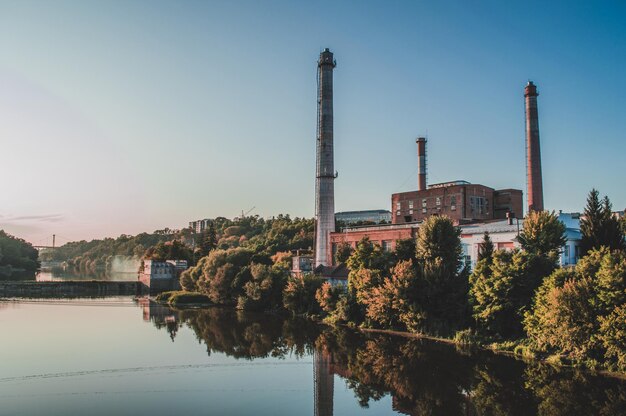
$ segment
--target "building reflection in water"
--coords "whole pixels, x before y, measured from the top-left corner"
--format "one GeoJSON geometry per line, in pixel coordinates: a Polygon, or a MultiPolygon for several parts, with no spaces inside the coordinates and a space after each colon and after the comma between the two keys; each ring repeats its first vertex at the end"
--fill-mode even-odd
{"type": "Polygon", "coordinates": [[[173,342],[178,330],[178,324],[175,312],[168,307],[157,303],[151,300],[147,297],[137,298],[137,302],[142,309],[143,313],[143,320],[147,322],[153,322],[156,327],[159,329],[165,326],[173,342]]]}
{"type": "Polygon", "coordinates": [[[327,352],[320,348],[316,348],[313,355],[314,397],[314,416],[333,416],[334,385],[334,377],[331,366],[332,366],[331,357],[327,352]]]}

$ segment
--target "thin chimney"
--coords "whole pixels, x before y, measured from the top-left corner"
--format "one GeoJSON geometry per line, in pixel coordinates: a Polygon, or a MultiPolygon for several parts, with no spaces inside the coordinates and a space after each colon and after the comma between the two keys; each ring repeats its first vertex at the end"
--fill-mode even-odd
{"type": "Polygon", "coordinates": [[[426,159],[426,144],[427,140],[423,137],[419,137],[416,141],[417,145],[418,165],[418,185],[417,190],[422,191],[427,189],[427,182],[426,159]]]}

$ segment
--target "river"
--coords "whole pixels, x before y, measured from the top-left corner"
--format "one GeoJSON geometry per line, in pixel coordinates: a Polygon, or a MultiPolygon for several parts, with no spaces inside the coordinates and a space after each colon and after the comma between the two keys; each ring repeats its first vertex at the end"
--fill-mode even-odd
{"type": "Polygon", "coordinates": [[[626,381],[582,372],[556,369],[544,364],[528,363],[487,352],[475,352],[432,341],[381,334],[364,334],[343,328],[330,328],[302,320],[292,320],[270,315],[243,313],[219,308],[176,310],[161,306],[146,299],[109,298],[89,300],[0,301],[0,324],[5,334],[0,345],[0,415],[66,415],[70,414],[109,415],[388,415],[395,414],[428,415],[626,415],[626,381]]]}

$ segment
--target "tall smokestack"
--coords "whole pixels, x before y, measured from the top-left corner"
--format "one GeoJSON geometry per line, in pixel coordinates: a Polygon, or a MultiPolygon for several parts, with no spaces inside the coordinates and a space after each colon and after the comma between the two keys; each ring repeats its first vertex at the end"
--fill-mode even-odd
{"type": "Polygon", "coordinates": [[[422,191],[427,189],[426,172],[426,142],[427,142],[426,138],[421,137],[416,140],[417,145],[418,165],[418,185],[417,190],[422,191]]]}
{"type": "Polygon", "coordinates": [[[333,70],[336,65],[332,54],[327,47],[320,55],[318,63],[318,109],[317,132],[316,175],[316,205],[315,209],[316,219],[315,252],[315,266],[332,264],[332,259],[328,259],[330,235],[335,229],[334,206],[334,181],[335,177],[333,153],[333,70]]]}
{"type": "Polygon", "coordinates": [[[527,195],[528,211],[542,211],[544,208],[543,199],[541,162],[538,117],[537,97],[538,95],[536,87],[530,80],[525,88],[526,135],[527,195]]]}

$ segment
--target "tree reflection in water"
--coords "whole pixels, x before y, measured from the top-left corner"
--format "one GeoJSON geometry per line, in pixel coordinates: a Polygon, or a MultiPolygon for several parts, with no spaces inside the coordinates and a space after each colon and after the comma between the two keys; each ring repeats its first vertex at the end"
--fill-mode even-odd
{"type": "Polygon", "coordinates": [[[318,325],[306,320],[288,319],[272,315],[246,313],[217,308],[177,311],[144,301],[144,319],[152,321],[156,327],[166,329],[173,340],[180,326],[187,325],[206,346],[208,354],[219,352],[235,358],[251,360],[264,357],[314,356],[314,394],[316,415],[332,415],[334,376],[339,376],[354,393],[359,404],[365,407],[387,395],[391,395],[393,409],[399,413],[413,415],[603,415],[626,415],[626,381],[570,370],[558,370],[548,365],[537,363],[528,364],[514,359],[485,352],[461,353],[452,346],[425,340],[380,334],[364,334],[345,328],[331,328],[318,325]]]}

